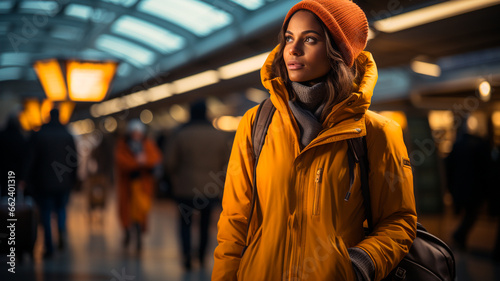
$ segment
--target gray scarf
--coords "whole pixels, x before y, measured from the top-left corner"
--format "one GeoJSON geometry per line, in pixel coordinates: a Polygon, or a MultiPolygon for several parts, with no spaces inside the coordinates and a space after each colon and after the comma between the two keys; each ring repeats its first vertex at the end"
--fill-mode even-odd
{"type": "Polygon", "coordinates": [[[300,142],[301,148],[306,147],[319,133],[322,129],[322,125],[320,121],[320,117],[324,106],[324,99],[326,91],[326,85],[323,81],[312,86],[307,86],[296,82],[292,82],[291,85],[296,95],[296,100],[289,100],[289,105],[300,129],[300,142]]]}

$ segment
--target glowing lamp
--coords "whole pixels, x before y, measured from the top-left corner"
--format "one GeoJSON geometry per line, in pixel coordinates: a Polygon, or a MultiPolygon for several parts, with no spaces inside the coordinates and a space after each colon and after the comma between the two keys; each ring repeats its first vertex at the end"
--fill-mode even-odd
{"type": "Polygon", "coordinates": [[[58,107],[59,109],[59,120],[61,123],[62,124],[67,124],[69,121],[73,112],[75,106],[75,102],[69,101],[63,101],[65,102],[60,102],[58,107]]]}
{"type": "Polygon", "coordinates": [[[54,59],[43,61],[39,61],[35,62],[34,67],[35,71],[37,74],[48,99],[55,101],[61,101],[67,99],[67,91],[64,79],[61,68],[58,61],[54,59]]]}
{"type": "Polygon", "coordinates": [[[24,130],[28,131],[31,130],[37,130],[44,124],[48,123],[50,120],[50,111],[54,108],[59,108],[59,120],[61,124],[66,124],[69,122],[70,118],[75,106],[75,102],[70,101],[54,102],[48,99],[46,99],[40,102],[37,98],[34,98],[24,100],[24,110],[19,115],[19,120],[24,130]]]}
{"type": "Polygon", "coordinates": [[[48,99],[52,101],[98,102],[105,98],[117,68],[117,63],[109,61],[107,62],[80,61],[70,60],[64,62],[53,59],[35,62],[34,68],[45,92],[48,99]]]}
{"type": "Polygon", "coordinates": [[[478,87],[480,96],[480,99],[485,102],[489,101],[491,97],[491,86],[489,82],[487,81],[482,81],[479,85],[478,87]]]}
{"type": "Polygon", "coordinates": [[[43,125],[44,124],[48,123],[50,120],[50,111],[53,109],[54,105],[53,101],[49,99],[46,99],[42,101],[40,107],[40,114],[43,125]]]}
{"type": "Polygon", "coordinates": [[[101,101],[105,98],[112,80],[116,71],[117,64],[113,62],[96,63],[92,62],[81,62],[69,61],[67,64],[67,77],[69,93],[69,96],[72,101],[77,101],[96,102],[101,101]]]}
{"type": "Polygon", "coordinates": [[[40,102],[36,99],[27,99],[24,104],[24,109],[25,115],[28,121],[30,128],[33,129],[39,128],[42,124],[42,120],[40,107],[40,102]]]}

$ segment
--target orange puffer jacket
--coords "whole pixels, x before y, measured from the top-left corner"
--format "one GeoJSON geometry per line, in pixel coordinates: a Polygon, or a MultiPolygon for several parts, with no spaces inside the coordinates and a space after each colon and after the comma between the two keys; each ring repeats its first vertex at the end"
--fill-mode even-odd
{"type": "Polygon", "coordinates": [[[400,126],[395,122],[368,110],[377,78],[377,68],[370,53],[364,52],[357,58],[357,62],[364,70],[363,77],[352,96],[335,106],[323,124],[323,129],[311,143],[301,150],[299,144],[299,130],[288,104],[289,97],[282,79],[271,77],[271,66],[276,50],[270,54],[261,71],[262,82],[271,94],[271,99],[277,110],[270,125],[257,168],[258,199],[247,237],[247,221],[250,215],[253,166],[251,131],[257,108],[250,109],[243,118],[237,131],[230,159],[223,198],[223,209],[218,224],[218,245],[214,253],[215,259],[212,280],[247,280],[251,281],[272,280],[356,280],[347,248],[357,247],[369,254],[375,266],[375,280],[380,280],[394,268],[408,251],[416,234],[416,216],[412,173],[400,126]],[[346,139],[366,136],[370,171],[369,179],[374,226],[374,232],[368,237],[364,236],[363,222],[365,218],[359,176],[355,180],[349,201],[344,200],[349,187],[348,145],[346,139]],[[249,246],[242,258],[241,253],[247,239],[249,246]]]}

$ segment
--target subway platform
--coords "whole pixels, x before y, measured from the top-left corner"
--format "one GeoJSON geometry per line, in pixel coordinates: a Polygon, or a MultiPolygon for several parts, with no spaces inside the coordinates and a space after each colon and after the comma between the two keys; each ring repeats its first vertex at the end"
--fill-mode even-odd
{"type": "MultiPolygon", "coordinates": [[[[216,224],[221,208],[216,208],[211,219],[210,239],[206,262],[203,268],[195,263],[192,270],[187,272],[182,268],[178,235],[177,217],[179,210],[172,200],[156,200],[150,215],[150,228],[144,239],[142,252],[137,253],[133,246],[126,250],[122,246],[122,233],[117,218],[115,196],[111,193],[105,209],[89,212],[86,194],[82,192],[72,193],[68,207],[68,233],[66,249],[56,253],[51,260],[42,259],[43,243],[43,232],[39,229],[33,260],[26,256],[22,264],[17,263],[15,274],[7,272],[6,256],[0,257],[1,264],[0,280],[47,281],[130,281],[134,280],[195,281],[210,280],[213,263],[213,251],[216,246],[216,224]]],[[[455,251],[458,281],[489,281],[500,280],[500,262],[493,261],[490,256],[494,243],[498,221],[483,214],[477,222],[469,238],[467,251],[455,251]]],[[[418,218],[428,230],[452,245],[450,236],[460,220],[450,210],[439,216],[425,216],[418,218]]],[[[193,231],[194,248],[196,248],[197,232],[195,227],[193,231]]]]}

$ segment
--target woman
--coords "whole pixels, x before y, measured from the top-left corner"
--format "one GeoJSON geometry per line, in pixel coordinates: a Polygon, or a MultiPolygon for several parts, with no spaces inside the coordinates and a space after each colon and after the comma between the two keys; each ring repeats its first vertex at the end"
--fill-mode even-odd
{"type": "Polygon", "coordinates": [[[116,150],[116,158],[118,194],[118,202],[120,222],[124,230],[124,247],[128,247],[131,237],[131,231],[134,231],[136,235],[136,246],[137,250],[141,250],[141,237],[147,226],[147,216],[150,210],[153,193],[154,183],[153,169],[161,162],[161,153],[155,144],[145,136],[146,127],[140,120],[134,119],[128,123],[126,137],[118,142],[116,150]]]}
{"type": "Polygon", "coordinates": [[[269,56],[261,71],[262,82],[271,94],[271,101],[276,108],[257,166],[257,202],[247,235],[247,223],[250,215],[253,166],[251,131],[257,108],[250,109],[243,118],[237,132],[229,164],[223,199],[223,208],[218,225],[219,231],[212,280],[380,280],[394,268],[408,251],[416,234],[416,217],[411,170],[400,127],[394,122],[367,110],[377,78],[377,70],[371,54],[362,51],[366,44],[368,27],[365,15],[357,5],[347,0],[307,0],[298,3],[287,13],[280,37],[280,43],[269,56]],[[344,200],[349,189],[348,139],[366,136],[370,171],[369,180],[374,227],[374,231],[365,237],[363,226],[365,216],[359,178],[354,183],[349,200],[344,200]],[[244,245],[249,246],[242,256],[244,245]]]}

